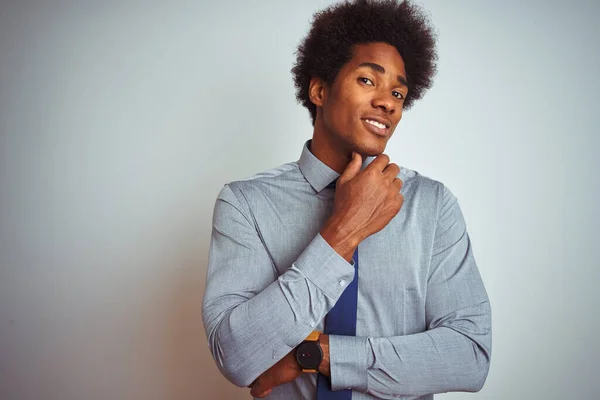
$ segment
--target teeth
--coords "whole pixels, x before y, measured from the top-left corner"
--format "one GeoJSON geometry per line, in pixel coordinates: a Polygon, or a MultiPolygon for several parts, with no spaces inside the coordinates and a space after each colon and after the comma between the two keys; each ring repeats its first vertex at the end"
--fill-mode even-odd
{"type": "Polygon", "coordinates": [[[383,124],[379,123],[379,122],[368,119],[365,119],[366,122],[375,126],[381,129],[385,129],[387,127],[383,124]]]}

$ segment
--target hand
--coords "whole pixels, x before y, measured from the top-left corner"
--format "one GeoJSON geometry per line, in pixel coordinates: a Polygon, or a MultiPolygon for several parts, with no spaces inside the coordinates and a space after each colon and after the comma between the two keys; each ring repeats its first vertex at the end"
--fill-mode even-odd
{"type": "Polygon", "coordinates": [[[325,224],[321,231],[323,238],[341,255],[349,262],[357,245],[367,237],[383,229],[400,210],[404,201],[404,197],[400,192],[403,182],[397,178],[400,169],[395,163],[389,163],[389,157],[383,153],[379,155],[361,172],[362,158],[358,153],[353,152],[352,159],[338,180],[335,194],[333,215],[325,224]]]}
{"type": "Polygon", "coordinates": [[[293,350],[274,365],[257,378],[252,384],[250,394],[255,397],[262,398],[270,394],[273,388],[282,384],[292,381],[302,374],[302,371],[295,358],[295,350],[293,350]]]}
{"type": "MultiPolygon", "coordinates": [[[[295,349],[256,379],[251,386],[251,395],[258,398],[262,398],[270,394],[273,388],[282,384],[292,381],[303,373],[295,358],[295,349]]],[[[330,376],[329,347],[329,336],[322,333],[319,337],[319,342],[323,352],[323,359],[319,367],[319,373],[330,376]]]]}

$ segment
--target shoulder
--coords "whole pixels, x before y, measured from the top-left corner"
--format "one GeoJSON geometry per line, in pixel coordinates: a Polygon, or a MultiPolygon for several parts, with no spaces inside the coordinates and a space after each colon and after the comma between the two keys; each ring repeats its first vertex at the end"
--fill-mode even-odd
{"type": "Polygon", "coordinates": [[[418,204],[421,210],[429,210],[428,212],[438,214],[446,209],[457,206],[457,199],[449,188],[439,180],[429,177],[409,168],[401,167],[401,170],[397,177],[403,181],[403,185],[401,192],[405,197],[405,202],[408,198],[412,202],[418,204]]]}
{"type": "Polygon", "coordinates": [[[297,162],[290,162],[241,179],[226,183],[219,194],[218,199],[234,196],[238,202],[246,203],[250,197],[254,197],[266,194],[278,189],[285,189],[285,187],[292,186],[294,182],[299,182],[303,180],[297,162]]]}
{"type": "Polygon", "coordinates": [[[403,192],[404,189],[425,194],[431,196],[431,195],[438,196],[444,196],[446,192],[451,193],[445,184],[438,180],[422,174],[415,170],[402,166],[397,177],[403,181],[403,192]]]}

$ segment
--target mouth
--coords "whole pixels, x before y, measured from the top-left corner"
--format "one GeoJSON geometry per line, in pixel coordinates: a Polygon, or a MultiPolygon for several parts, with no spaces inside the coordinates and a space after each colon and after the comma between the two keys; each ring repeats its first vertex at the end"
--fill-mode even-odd
{"type": "Polygon", "coordinates": [[[379,136],[385,137],[389,136],[391,124],[378,120],[371,118],[362,118],[362,120],[368,130],[373,133],[379,136]]]}

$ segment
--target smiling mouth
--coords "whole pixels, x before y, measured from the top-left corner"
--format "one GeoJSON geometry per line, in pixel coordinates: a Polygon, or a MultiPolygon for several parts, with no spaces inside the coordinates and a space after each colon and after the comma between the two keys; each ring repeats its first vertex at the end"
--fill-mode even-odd
{"type": "Polygon", "coordinates": [[[366,118],[364,119],[362,119],[362,120],[369,131],[379,136],[385,137],[389,136],[390,130],[386,125],[376,121],[366,118]]]}
{"type": "Polygon", "coordinates": [[[368,119],[364,119],[365,122],[381,129],[387,129],[387,126],[383,124],[373,120],[368,119]]]}

